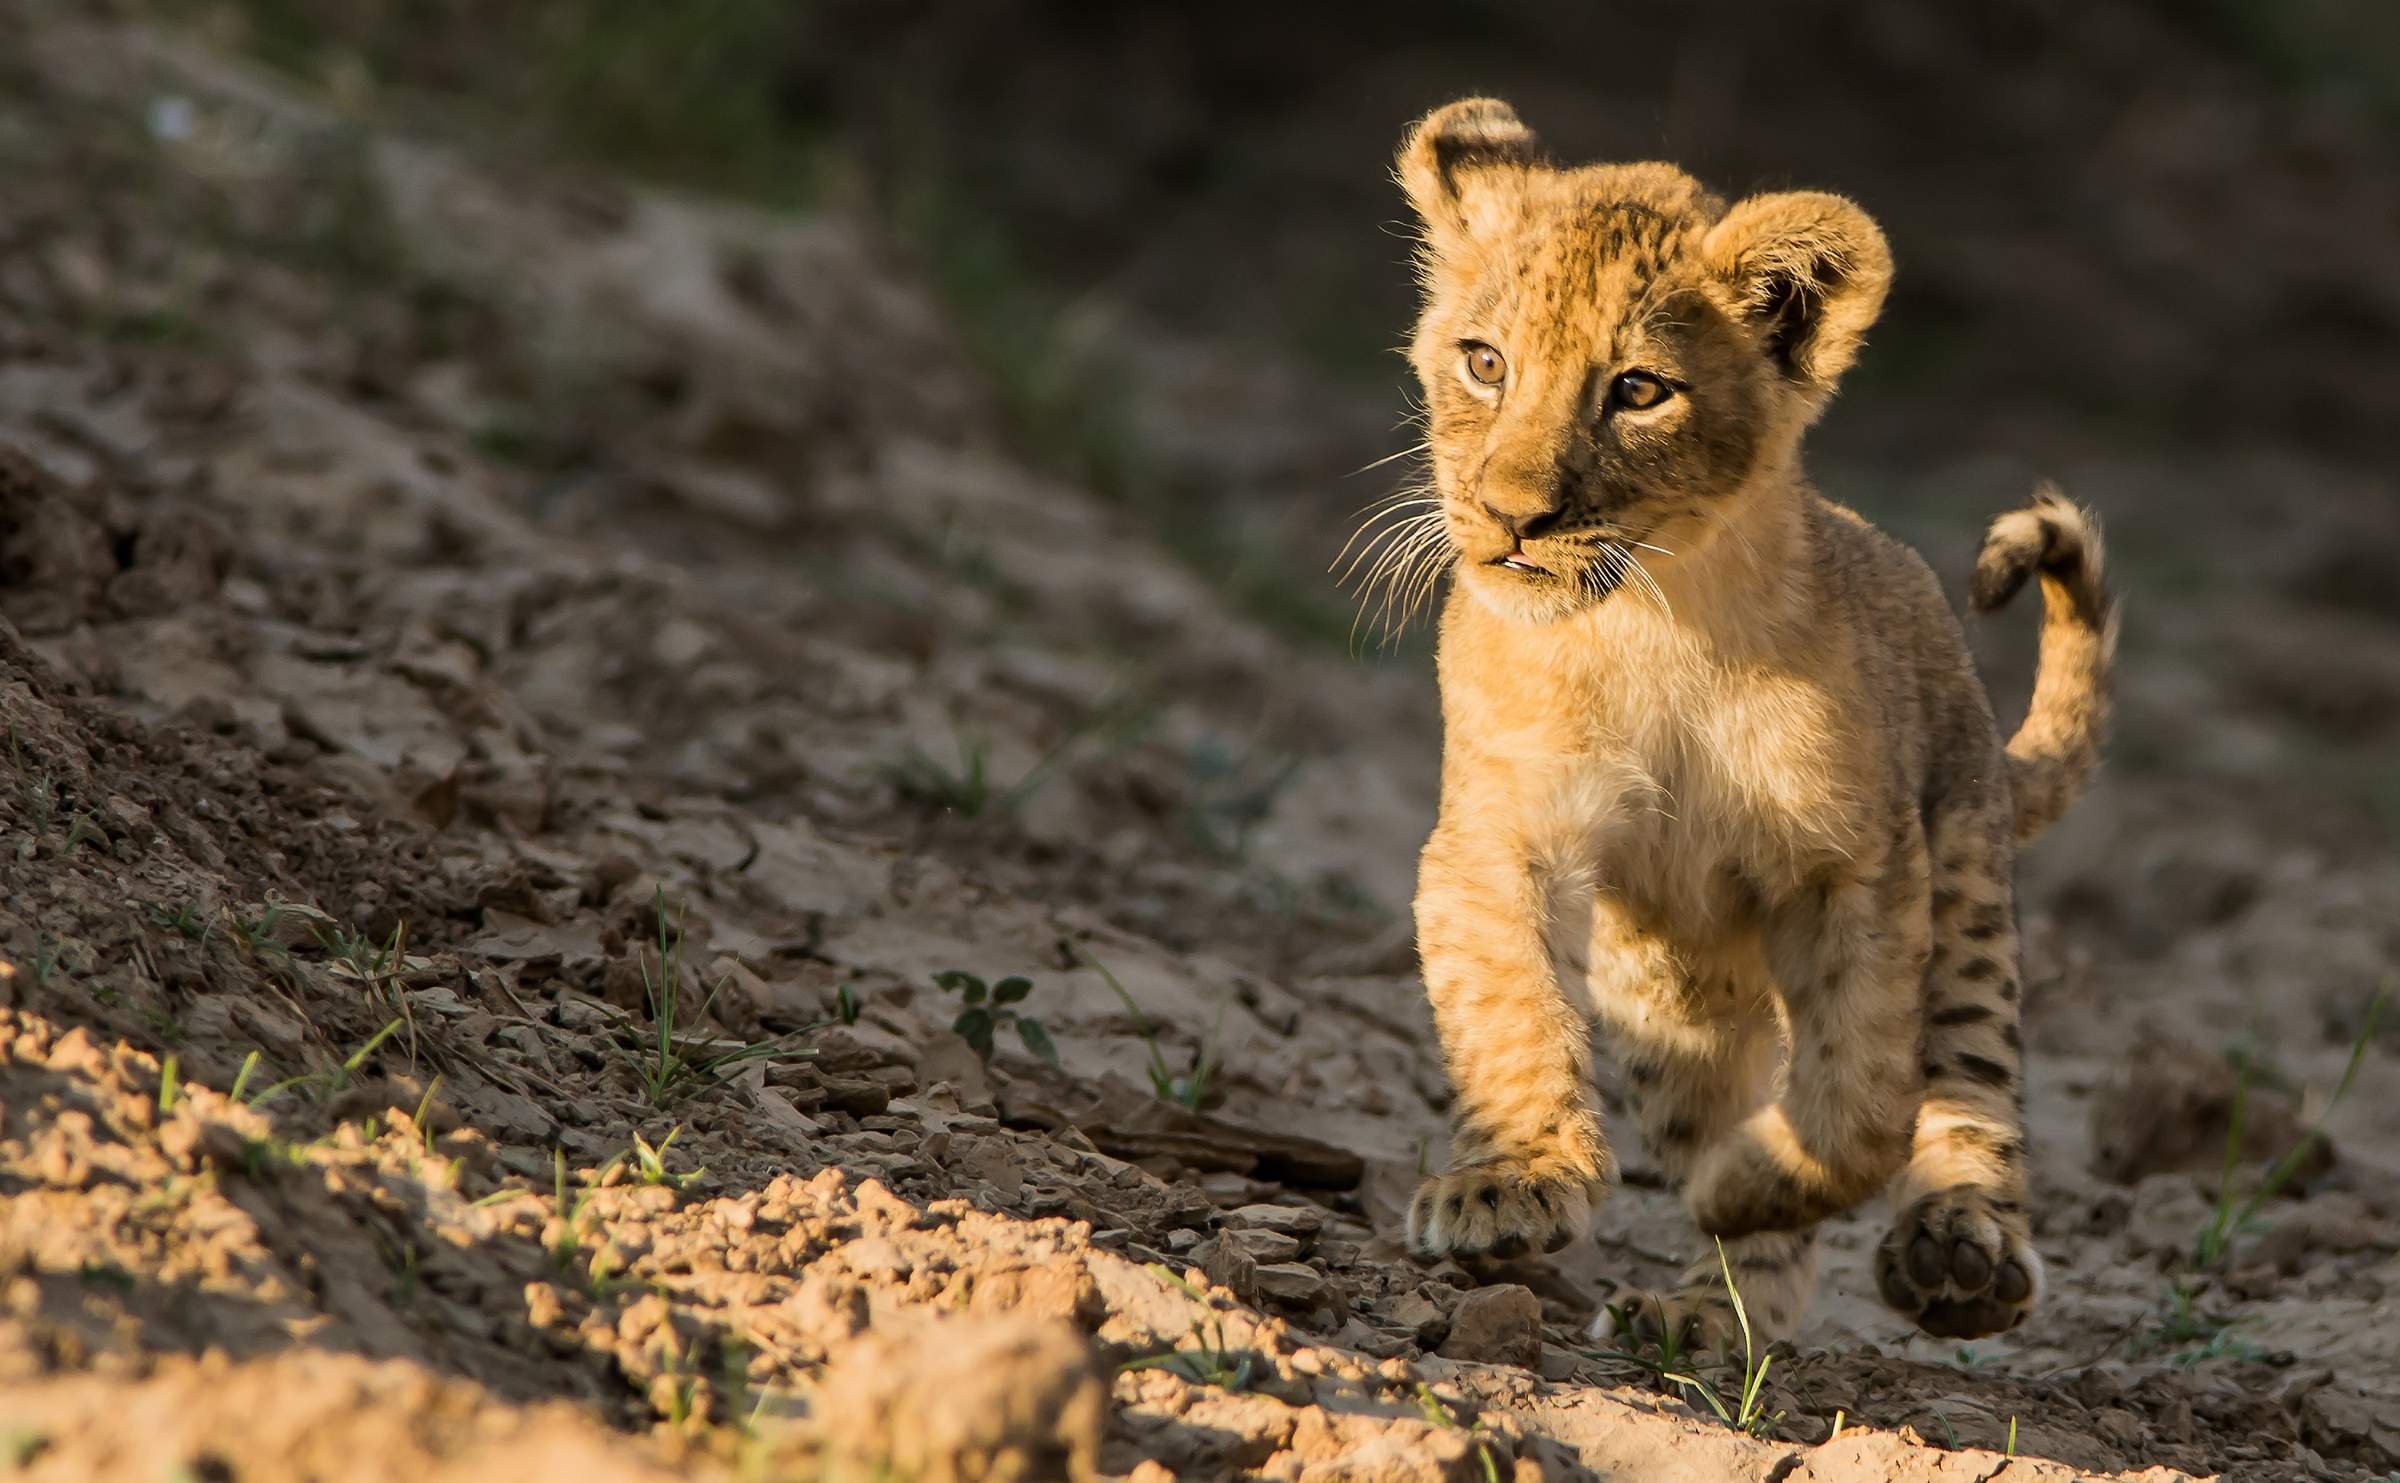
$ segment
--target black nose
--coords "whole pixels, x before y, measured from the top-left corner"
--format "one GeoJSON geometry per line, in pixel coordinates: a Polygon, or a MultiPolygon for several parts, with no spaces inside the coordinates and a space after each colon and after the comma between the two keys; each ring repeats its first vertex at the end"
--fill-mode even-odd
{"type": "Polygon", "coordinates": [[[1536,538],[1556,525],[1563,514],[1563,506],[1554,506],[1540,511],[1525,513],[1506,512],[1486,502],[1482,507],[1506,532],[1519,541],[1536,538]]]}

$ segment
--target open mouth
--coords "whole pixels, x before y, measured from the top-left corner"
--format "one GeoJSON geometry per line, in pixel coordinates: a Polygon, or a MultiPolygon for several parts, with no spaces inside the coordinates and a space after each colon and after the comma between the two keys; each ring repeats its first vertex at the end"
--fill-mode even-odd
{"type": "Polygon", "coordinates": [[[1520,551],[1503,554],[1488,563],[1509,570],[1526,573],[1549,575],[1549,569],[1534,562],[1520,551]]]}

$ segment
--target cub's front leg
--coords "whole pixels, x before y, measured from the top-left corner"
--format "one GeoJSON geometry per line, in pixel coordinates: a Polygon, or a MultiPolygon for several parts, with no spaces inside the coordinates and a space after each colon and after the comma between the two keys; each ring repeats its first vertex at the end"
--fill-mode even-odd
{"type": "Polygon", "coordinates": [[[1444,823],[1423,852],[1416,908],[1420,956],[1456,1101],[1449,1169],[1421,1184],[1408,1211],[1408,1242],[1420,1254],[1513,1256],[1529,1250],[1556,1251],[1583,1234],[1615,1166],[1592,1095],[1587,1021],[1561,992],[1543,934],[1543,890],[1528,853],[1516,841],[1444,823]]]}

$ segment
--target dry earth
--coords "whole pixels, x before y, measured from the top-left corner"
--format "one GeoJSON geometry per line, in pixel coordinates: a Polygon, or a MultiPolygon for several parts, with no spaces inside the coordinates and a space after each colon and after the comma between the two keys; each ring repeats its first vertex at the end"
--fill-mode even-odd
{"type": "MultiPolygon", "coordinates": [[[[1399,1203],[1438,1144],[1445,1093],[1401,915],[1431,799],[1436,733],[1422,670],[1298,646],[1224,604],[1123,512],[1025,466],[934,310],[862,223],[771,218],[587,178],[516,172],[338,114],[159,34],[28,17],[0,35],[0,1474],[40,1479],[1054,1477],[1835,1479],[2379,1478],[2400,1467],[2397,1067],[2375,1042],[2320,1157],[2214,1269],[2196,1268],[2243,1050],[2252,1152],[2272,1158],[2321,1111],[2394,955],[2400,867],[2265,774],[2292,760],[2254,715],[2282,694],[2364,752],[2388,741],[2400,699],[2388,566],[2400,520],[2384,487],[2305,469],[2339,518],[2244,552],[2243,624],[2180,596],[2189,620],[2131,646],[2130,757],[2030,870],[2028,1011],[2047,1304],[2017,1335],[1964,1347],[1914,1336],[1872,1300],[1873,1210],[1832,1226],[1823,1300],[1767,1377],[1757,1437],[1581,1333],[1617,1284],[1655,1284],[1693,1245],[1638,1151],[1590,1249],[1495,1271],[1412,1265],[1394,1243],[1399,1203]],[[1011,1007],[1047,1032],[1056,1065],[1004,1025],[987,1061],[957,1033],[945,970],[1032,985],[1011,1007]],[[1152,1057],[1169,1078],[1213,1067],[1196,1110],[1152,1094],[1152,1057]],[[2218,772],[2157,760],[2189,738],[2218,772]]],[[[2063,472],[2137,544],[2166,498],[2225,507],[2253,470],[2098,466],[2063,472]]]]}

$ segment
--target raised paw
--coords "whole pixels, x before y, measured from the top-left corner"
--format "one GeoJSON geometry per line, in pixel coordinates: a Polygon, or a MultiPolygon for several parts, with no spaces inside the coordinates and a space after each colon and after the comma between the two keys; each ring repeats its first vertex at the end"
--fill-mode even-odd
{"type": "Polygon", "coordinates": [[[1877,1251],[1878,1290],[1890,1306],[1913,1319],[1922,1331],[1942,1338],[1971,1339],[2009,1331],[2025,1320],[2040,1292],[2043,1267],[2029,1240],[2022,1211],[1987,1191],[1964,1185],[1924,1196],[1901,1213],[1877,1251]]]}
{"type": "Polygon", "coordinates": [[[1685,1287],[1670,1293],[1628,1290],[1595,1317],[1589,1331],[1594,1341],[1636,1351],[1655,1348],[1663,1359],[1701,1351],[1738,1355],[1741,1342],[1738,1321],[1722,1288],[1685,1287]]]}
{"type": "Polygon", "coordinates": [[[1531,1251],[1556,1252],[1585,1234],[1601,1187],[1596,1181],[1534,1173],[1515,1161],[1495,1159],[1428,1178],[1417,1190],[1406,1216],[1410,1249],[1427,1258],[1487,1256],[1506,1259],[1531,1251]]]}

